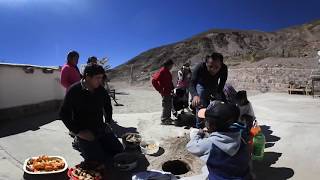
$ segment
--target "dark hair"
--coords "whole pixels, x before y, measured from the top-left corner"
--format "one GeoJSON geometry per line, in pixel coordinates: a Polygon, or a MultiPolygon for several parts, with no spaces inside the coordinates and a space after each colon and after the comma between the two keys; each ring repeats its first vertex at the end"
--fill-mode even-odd
{"type": "Polygon", "coordinates": [[[217,131],[221,132],[225,132],[229,130],[229,128],[233,123],[237,122],[240,115],[240,111],[238,107],[237,106],[233,104],[220,103],[216,105],[215,105],[213,109],[208,112],[206,112],[206,120],[209,125],[209,126],[213,126],[216,130],[217,131]]]}
{"type": "Polygon", "coordinates": [[[207,55],[205,58],[205,62],[207,63],[209,59],[212,59],[213,61],[217,61],[217,60],[221,62],[222,64],[223,62],[223,55],[220,53],[214,52],[210,55],[207,55]]]}
{"type": "Polygon", "coordinates": [[[238,91],[235,97],[235,102],[240,105],[245,105],[249,103],[248,98],[247,100],[247,95],[246,91],[242,90],[243,91],[238,91]]]}
{"type": "Polygon", "coordinates": [[[95,64],[89,64],[85,67],[83,75],[84,79],[85,78],[89,76],[92,77],[96,75],[103,74],[105,74],[105,71],[102,66],[95,64]]]}
{"type": "Polygon", "coordinates": [[[170,59],[166,61],[165,61],[162,66],[167,67],[168,67],[174,64],[172,60],[170,59]]]}
{"type": "Polygon", "coordinates": [[[76,51],[72,51],[68,53],[67,57],[67,61],[69,61],[73,59],[75,57],[79,57],[79,53],[76,51]]]}
{"type": "Polygon", "coordinates": [[[88,58],[87,63],[87,64],[91,63],[95,61],[97,62],[98,61],[97,57],[93,56],[92,56],[88,58]]]}

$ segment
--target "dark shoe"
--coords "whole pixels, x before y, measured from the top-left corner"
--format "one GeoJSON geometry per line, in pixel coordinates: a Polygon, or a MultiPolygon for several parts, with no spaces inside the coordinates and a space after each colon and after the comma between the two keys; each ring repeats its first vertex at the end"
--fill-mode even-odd
{"type": "Polygon", "coordinates": [[[172,112],[173,116],[177,117],[178,113],[179,112],[176,111],[172,112]]]}
{"type": "Polygon", "coordinates": [[[70,131],[69,130],[69,134],[73,139],[75,137],[75,133],[74,133],[70,131]]]}
{"type": "Polygon", "coordinates": [[[172,125],[173,121],[171,118],[167,118],[169,119],[162,120],[161,125],[172,125]]]}
{"type": "Polygon", "coordinates": [[[74,142],[73,140],[72,145],[73,149],[74,149],[80,152],[79,139],[78,141],[77,137],[74,137],[74,142]]]}

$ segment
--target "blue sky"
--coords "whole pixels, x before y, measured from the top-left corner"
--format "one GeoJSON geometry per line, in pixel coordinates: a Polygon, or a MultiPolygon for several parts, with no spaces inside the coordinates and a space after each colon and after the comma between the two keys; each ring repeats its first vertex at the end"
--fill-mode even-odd
{"type": "Polygon", "coordinates": [[[106,56],[110,58],[110,62],[113,67],[129,60],[145,50],[181,40],[213,28],[250,29],[268,31],[273,31],[278,29],[311,21],[320,18],[320,0],[0,0],[0,61],[39,65],[60,65],[64,64],[67,52],[71,50],[77,50],[80,54],[80,63],[84,63],[88,57],[94,55],[100,58],[106,56]]]}

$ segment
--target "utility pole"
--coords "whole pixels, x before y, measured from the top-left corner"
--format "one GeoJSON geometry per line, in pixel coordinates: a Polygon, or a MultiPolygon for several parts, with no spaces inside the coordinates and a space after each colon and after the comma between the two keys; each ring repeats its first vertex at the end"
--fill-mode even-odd
{"type": "Polygon", "coordinates": [[[131,86],[133,83],[133,64],[131,64],[130,75],[130,79],[129,82],[131,86]]]}

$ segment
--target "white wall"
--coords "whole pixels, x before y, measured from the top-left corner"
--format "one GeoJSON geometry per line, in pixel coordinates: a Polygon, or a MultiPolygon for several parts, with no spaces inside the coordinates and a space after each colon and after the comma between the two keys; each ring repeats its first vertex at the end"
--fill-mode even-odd
{"type": "Polygon", "coordinates": [[[34,72],[29,74],[24,72],[23,66],[17,65],[6,65],[0,64],[0,109],[2,109],[14,107],[24,105],[34,104],[46,101],[53,100],[58,100],[63,99],[65,91],[63,87],[60,84],[60,71],[56,69],[53,73],[43,73],[41,67],[34,67],[34,72]]]}

